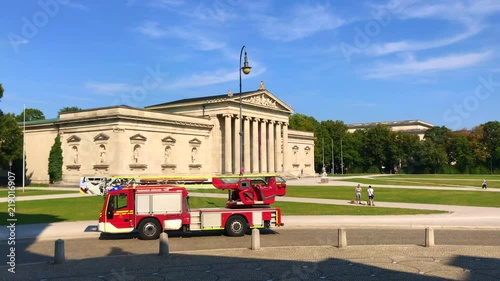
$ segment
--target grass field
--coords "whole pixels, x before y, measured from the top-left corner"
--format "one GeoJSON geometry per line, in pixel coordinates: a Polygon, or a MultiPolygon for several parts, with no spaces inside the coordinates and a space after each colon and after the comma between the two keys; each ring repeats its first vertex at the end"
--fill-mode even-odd
{"type": "MultiPolygon", "coordinates": [[[[416,189],[406,189],[388,188],[374,187],[375,193],[375,201],[411,203],[436,204],[468,206],[500,207],[500,200],[498,200],[498,194],[489,192],[475,191],[434,190],[416,189]]],[[[336,199],[354,200],[354,187],[328,186],[288,186],[286,196],[293,197],[336,199]]],[[[366,185],[363,189],[363,198],[366,198],[366,185]]]]}
{"type": "MultiPolygon", "coordinates": [[[[427,189],[389,188],[385,188],[374,186],[375,194],[375,201],[410,203],[437,204],[450,205],[469,206],[500,207],[500,201],[498,197],[500,194],[480,191],[431,190],[427,189]]],[[[287,186],[287,190],[286,197],[322,198],[327,199],[355,200],[354,187],[334,186],[287,186]]],[[[227,193],[227,191],[209,189],[210,190],[196,190],[191,192],[227,193]]],[[[362,195],[365,201],[367,197],[366,192],[367,187],[365,184],[362,195]]]]}
{"type": "MultiPolygon", "coordinates": [[[[24,224],[43,223],[67,221],[94,220],[97,222],[103,203],[103,198],[98,196],[87,197],[28,201],[23,201],[17,202],[15,211],[17,220],[17,224],[24,224]]],[[[282,213],[288,215],[398,215],[421,214],[429,214],[444,213],[441,211],[420,210],[410,209],[388,208],[374,208],[366,206],[346,206],[330,205],[307,203],[298,203],[278,202],[272,205],[281,208],[282,213]]],[[[226,200],[222,198],[190,197],[190,204],[191,208],[221,207],[225,205],[226,200]]],[[[1,217],[7,217],[7,203],[0,203],[1,217]]],[[[0,220],[0,225],[6,225],[7,220],[0,220]]]]}
{"type": "Polygon", "coordinates": [[[500,188],[500,176],[487,176],[455,175],[455,177],[447,177],[437,178],[432,175],[418,175],[393,175],[391,176],[382,176],[370,178],[363,178],[337,179],[335,180],[342,181],[358,182],[363,184],[380,185],[392,185],[415,186],[427,186],[450,187],[475,187],[480,188],[484,178],[488,181],[488,188],[500,188]]]}
{"type": "MultiPolygon", "coordinates": [[[[23,193],[22,189],[17,189],[15,193],[15,197],[22,196],[29,196],[40,195],[61,194],[74,193],[78,192],[78,189],[75,189],[75,191],[54,190],[34,190],[26,189],[23,193]]],[[[8,192],[7,188],[0,188],[0,198],[4,198],[8,196],[8,192]]]]}

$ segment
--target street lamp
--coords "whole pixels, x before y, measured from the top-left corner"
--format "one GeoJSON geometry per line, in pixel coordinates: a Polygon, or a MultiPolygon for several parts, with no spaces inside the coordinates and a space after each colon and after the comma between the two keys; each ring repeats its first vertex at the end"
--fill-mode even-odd
{"type": "Polygon", "coordinates": [[[242,68],[241,64],[243,51],[247,48],[244,45],[241,49],[240,54],[239,75],[239,89],[240,95],[239,100],[240,114],[239,112],[240,124],[240,133],[239,131],[240,137],[240,175],[243,175],[244,171],[244,159],[243,161],[244,153],[243,149],[244,147],[244,134],[243,129],[242,108],[242,78],[241,74],[242,72],[246,75],[250,74],[251,68],[248,63],[248,60],[246,51],[245,51],[244,64],[242,68]]]}

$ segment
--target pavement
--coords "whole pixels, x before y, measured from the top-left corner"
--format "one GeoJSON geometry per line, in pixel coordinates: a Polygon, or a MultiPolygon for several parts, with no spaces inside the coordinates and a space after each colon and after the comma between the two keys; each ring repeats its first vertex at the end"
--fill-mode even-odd
{"type": "MultiPolygon", "coordinates": [[[[167,257],[155,255],[139,255],[96,259],[74,260],[65,263],[72,266],[45,264],[19,265],[16,276],[7,271],[8,266],[1,266],[0,280],[27,280],[319,280],[500,280],[500,247],[437,246],[432,248],[425,248],[418,246],[351,246],[346,249],[340,249],[333,247],[293,247],[269,248],[253,251],[247,249],[227,250],[193,251],[171,254],[167,257]],[[236,272],[234,268],[242,269],[236,272]]],[[[416,204],[381,202],[376,201],[376,207],[363,206],[367,208],[385,207],[442,210],[448,212],[443,214],[400,216],[282,216],[286,228],[375,228],[422,228],[426,227],[460,229],[479,229],[500,230],[500,208],[471,207],[425,204],[416,204]]],[[[96,221],[64,222],[45,224],[17,225],[15,231],[16,239],[29,239],[46,240],[99,237],[96,221]]],[[[343,200],[279,197],[277,201],[303,202],[357,206],[343,200]]],[[[286,182],[290,185],[338,185],[335,181],[325,184],[321,184],[319,178],[304,178],[286,182]]],[[[5,243],[9,236],[9,229],[1,228],[0,239],[5,243]]],[[[190,192],[190,196],[220,196],[222,195],[190,192]]],[[[29,200],[32,195],[15,199],[29,200]]],[[[36,201],[47,197],[32,196],[36,201]]],[[[358,183],[341,182],[344,186],[358,183]]],[[[488,189],[487,192],[497,192],[497,189],[488,189]]],[[[417,186],[413,188],[441,188],[417,186]]],[[[63,194],[55,196],[59,199],[63,194]]]]}

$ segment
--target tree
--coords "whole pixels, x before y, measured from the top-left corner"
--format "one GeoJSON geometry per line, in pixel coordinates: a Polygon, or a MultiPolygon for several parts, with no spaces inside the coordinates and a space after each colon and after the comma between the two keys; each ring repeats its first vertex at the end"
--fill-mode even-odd
{"type": "Polygon", "coordinates": [[[65,113],[81,111],[82,109],[76,106],[73,106],[69,107],[64,107],[59,110],[58,115],[62,114],[60,113],[65,113]]]}
{"type": "Polygon", "coordinates": [[[37,109],[31,108],[26,108],[25,110],[18,115],[15,118],[17,122],[23,122],[24,120],[24,113],[26,116],[25,122],[26,121],[45,120],[45,116],[44,116],[43,112],[37,109]]]}
{"type": "Polygon", "coordinates": [[[392,150],[391,146],[394,145],[392,135],[394,134],[389,126],[378,124],[374,126],[367,129],[363,145],[363,154],[365,158],[366,170],[370,172],[380,171],[381,167],[389,167],[388,165],[393,163],[388,163],[391,157],[389,152],[392,150]]]}
{"type": "Polygon", "coordinates": [[[491,121],[482,125],[483,133],[483,139],[482,141],[485,146],[488,153],[489,160],[490,162],[491,168],[496,167],[500,164],[500,121],[491,121]]]}
{"type": "Polygon", "coordinates": [[[320,126],[320,123],[313,117],[297,113],[298,114],[292,114],[289,118],[289,129],[303,131],[315,132],[316,133],[320,126]]]}
{"type": "Polygon", "coordinates": [[[0,117],[0,165],[4,168],[9,168],[12,162],[17,159],[22,158],[22,152],[23,138],[22,131],[18,125],[13,115],[14,114],[6,114],[0,117]]]}
{"type": "Polygon", "coordinates": [[[62,170],[63,164],[62,147],[59,133],[55,138],[54,142],[53,146],[52,146],[49,154],[48,165],[48,171],[50,183],[52,183],[63,180],[62,179],[62,170]]]}
{"type": "MultiPolygon", "coordinates": [[[[3,96],[4,90],[2,85],[0,82],[0,100],[3,96]]],[[[0,108],[0,116],[4,115],[3,114],[3,112],[0,108]]]]}

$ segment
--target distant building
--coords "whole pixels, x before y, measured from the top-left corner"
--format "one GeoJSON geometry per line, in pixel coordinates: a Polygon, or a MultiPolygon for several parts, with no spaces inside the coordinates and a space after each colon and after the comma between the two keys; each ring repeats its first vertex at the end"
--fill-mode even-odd
{"type": "Polygon", "coordinates": [[[419,120],[405,120],[403,121],[377,122],[363,123],[347,124],[348,132],[353,132],[360,129],[366,129],[373,126],[380,124],[388,126],[394,131],[401,131],[412,134],[418,135],[421,141],[423,139],[426,131],[434,126],[433,124],[419,120]]]}

